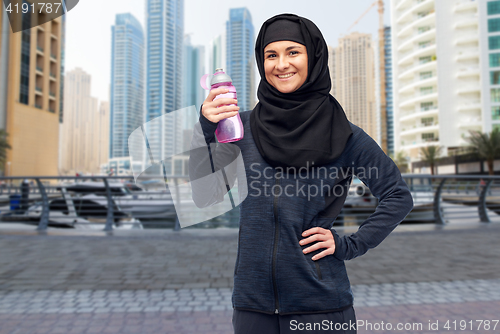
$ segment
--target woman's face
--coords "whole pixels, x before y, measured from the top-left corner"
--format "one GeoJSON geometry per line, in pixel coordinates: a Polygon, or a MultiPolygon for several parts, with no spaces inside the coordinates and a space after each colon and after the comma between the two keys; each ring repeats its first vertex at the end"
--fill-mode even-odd
{"type": "Polygon", "coordinates": [[[267,82],[279,91],[283,93],[290,93],[295,91],[301,87],[307,79],[308,69],[308,60],[307,51],[305,46],[296,42],[290,41],[277,41],[267,45],[264,50],[264,69],[267,82]]]}

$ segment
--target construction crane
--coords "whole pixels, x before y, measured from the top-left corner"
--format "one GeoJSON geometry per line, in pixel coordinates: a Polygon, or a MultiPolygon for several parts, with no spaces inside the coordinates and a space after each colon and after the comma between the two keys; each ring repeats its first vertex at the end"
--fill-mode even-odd
{"type": "Polygon", "coordinates": [[[384,53],[385,49],[384,26],[384,4],[383,0],[375,0],[370,6],[349,28],[346,33],[350,31],[353,27],[359,23],[360,21],[373,7],[378,6],[379,20],[379,62],[380,84],[380,101],[381,123],[381,147],[386,154],[388,153],[387,140],[387,120],[386,97],[386,87],[385,64],[385,55],[384,53]]]}

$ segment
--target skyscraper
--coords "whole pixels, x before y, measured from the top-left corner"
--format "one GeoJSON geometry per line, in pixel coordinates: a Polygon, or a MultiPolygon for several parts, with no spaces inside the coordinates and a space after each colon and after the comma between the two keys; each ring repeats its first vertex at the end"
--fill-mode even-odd
{"type": "MultiPolygon", "coordinates": [[[[182,63],[184,28],[184,0],[146,0],[147,43],[146,96],[146,122],[181,108],[182,96],[182,63]]],[[[175,147],[182,143],[182,134],[181,121],[174,114],[164,117],[164,122],[147,129],[150,150],[163,157],[173,156],[175,147]]],[[[170,174],[172,170],[170,165],[165,165],[166,173],[170,174]]]]}
{"type": "Polygon", "coordinates": [[[105,101],[100,101],[99,108],[94,124],[94,145],[96,153],[97,161],[100,168],[102,164],[107,163],[109,158],[109,153],[110,127],[109,125],[110,121],[110,117],[109,102],[105,101]]]}
{"type": "Polygon", "coordinates": [[[490,131],[492,124],[500,123],[500,116],[496,119],[491,117],[481,101],[487,92],[481,92],[481,75],[480,64],[487,64],[489,54],[480,52],[480,40],[484,37],[483,31],[479,29],[480,21],[486,28],[487,20],[483,11],[478,11],[478,7],[486,8],[487,0],[475,1],[458,1],[451,4],[443,1],[429,0],[424,2],[400,1],[391,0],[391,8],[393,63],[393,98],[396,151],[403,150],[414,160],[419,160],[419,149],[428,146],[443,146],[443,156],[459,151],[460,147],[468,146],[469,130],[490,131]]]}
{"type": "Polygon", "coordinates": [[[255,103],[254,100],[253,77],[254,65],[254,29],[250,13],[247,8],[230,9],[229,19],[226,23],[226,27],[227,41],[226,45],[227,49],[226,53],[227,61],[227,72],[232,79],[235,87],[237,91],[238,103],[240,110],[248,110],[253,108],[255,103]]]}
{"type": "Polygon", "coordinates": [[[385,91],[386,111],[386,123],[385,130],[386,128],[387,148],[387,154],[394,154],[394,126],[392,88],[392,57],[391,34],[391,27],[385,27],[384,30],[384,53],[385,83],[386,87],[385,91]]]}
{"type": "Polygon", "coordinates": [[[328,60],[328,64],[330,73],[331,83],[331,87],[330,94],[336,98],[337,98],[336,76],[336,48],[329,46],[328,47],[328,51],[329,55],[328,60]]]}
{"type": "Polygon", "coordinates": [[[62,124],[61,131],[62,138],[61,143],[61,161],[60,172],[63,174],[88,173],[98,173],[100,164],[98,150],[96,150],[95,140],[98,135],[96,127],[96,119],[98,116],[98,100],[90,95],[91,87],[91,76],[80,68],[77,68],[66,73],[64,93],[65,94],[64,115],[64,120],[62,124]]]}
{"type": "Polygon", "coordinates": [[[184,39],[183,72],[183,92],[182,107],[189,107],[194,105],[194,108],[190,108],[186,110],[182,114],[183,144],[183,151],[188,152],[191,142],[192,134],[192,130],[198,119],[198,112],[205,98],[206,94],[200,83],[200,79],[205,73],[205,50],[203,46],[193,46],[190,40],[190,36],[186,35],[184,39]]]}
{"type": "Polygon", "coordinates": [[[111,85],[110,108],[110,131],[109,152],[110,158],[123,157],[129,156],[128,137],[137,127],[141,126],[144,120],[144,111],[143,107],[144,95],[144,39],[143,30],[138,20],[127,12],[126,14],[117,14],[115,24],[112,29],[111,85]]]}
{"type": "Polygon", "coordinates": [[[190,40],[190,36],[186,35],[184,39],[183,73],[183,92],[182,107],[187,107],[195,104],[196,109],[199,109],[205,98],[205,92],[200,83],[200,79],[205,73],[205,50],[203,46],[193,46],[190,40]]]}
{"type": "Polygon", "coordinates": [[[479,44],[481,46],[480,53],[482,61],[480,61],[481,67],[481,85],[483,89],[481,96],[481,102],[484,114],[485,121],[482,123],[486,124],[485,130],[489,132],[495,128],[500,128],[500,33],[500,1],[490,1],[480,0],[478,6],[479,17],[484,19],[478,19],[481,40],[479,44]]]}
{"type": "Polygon", "coordinates": [[[209,63],[209,74],[213,74],[217,68],[222,68],[227,69],[226,49],[226,45],[227,39],[226,32],[224,32],[212,40],[210,44],[209,63]]]}
{"type": "MultiPolygon", "coordinates": [[[[60,96],[63,97],[64,95],[64,84],[65,62],[65,43],[66,19],[66,15],[62,15],[61,18],[61,49],[60,72],[60,96]]],[[[59,117],[60,127],[63,122],[63,118],[64,100],[63,98],[60,99],[59,108],[59,117]]]]}
{"type": "Polygon", "coordinates": [[[47,13],[35,11],[22,14],[23,27],[28,28],[18,33],[12,33],[3,4],[0,8],[0,27],[2,32],[0,36],[0,128],[5,129],[9,134],[8,141],[12,148],[7,153],[5,173],[9,176],[30,175],[57,175],[58,171],[60,102],[62,98],[60,88],[61,82],[62,42],[64,32],[61,17],[55,19],[40,25],[35,26],[47,13]]]}
{"type": "Polygon", "coordinates": [[[329,61],[332,80],[332,93],[342,106],[349,120],[360,127],[376,141],[378,136],[377,129],[375,85],[374,48],[373,48],[371,35],[354,32],[339,39],[339,47],[330,50],[329,55],[333,58],[329,61]]]}

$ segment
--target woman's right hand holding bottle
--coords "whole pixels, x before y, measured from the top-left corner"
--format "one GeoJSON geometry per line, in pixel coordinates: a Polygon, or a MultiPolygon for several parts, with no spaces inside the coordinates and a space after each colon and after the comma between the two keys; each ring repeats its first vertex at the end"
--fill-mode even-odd
{"type": "Polygon", "coordinates": [[[203,103],[201,111],[204,117],[213,123],[217,123],[221,120],[227,118],[232,117],[238,114],[239,106],[237,106],[237,100],[232,98],[222,98],[214,99],[218,95],[227,93],[230,91],[226,88],[218,88],[210,91],[206,99],[203,103]]]}

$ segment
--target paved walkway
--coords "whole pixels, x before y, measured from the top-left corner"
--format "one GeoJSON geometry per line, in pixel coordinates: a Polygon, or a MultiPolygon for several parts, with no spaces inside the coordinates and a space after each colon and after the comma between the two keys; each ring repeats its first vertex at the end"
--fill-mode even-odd
{"type": "MultiPolygon", "coordinates": [[[[153,312],[198,311],[219,311],[232,310],[231,298],[232,290],[227,288],[208,289],[148,290],[97,291],[85,290],[53,291],[0,291],[0,314],[79,313],[120,313],[153,312]]],[[[356,298],[354,307],[403,305],[408,304],[423,304],[460,303],[472,301],[500,301],[500,279],[494,280],[480,280],[382,284],[362,285],[355,285],[351,288],[356,298]]]]}
{"type": "MultiPolygon", "coordinates": [[[[50,230],[43,236],[31,231],[0,229],[0,334],[75,333],[232,333],[231,289],[237,242],[237,230],[207,230],[185,229],[179,232],[146,230],[139,232],[115,231],[111,236],[101,232],[80,233],[50,230]]],[[[500,224],[478,225],[451,225],[444,228],[423,226],[401,226],[378,247],[359,258],[346,262],[355,298],[355,307],[360,333],[500,333],[500,323],[494,321],[500,319],[500,224]],[[408,329],[395,330],[398,324],[408,329]]],[[[355,231],[346,227],[344,234],[355,231]]]]}

